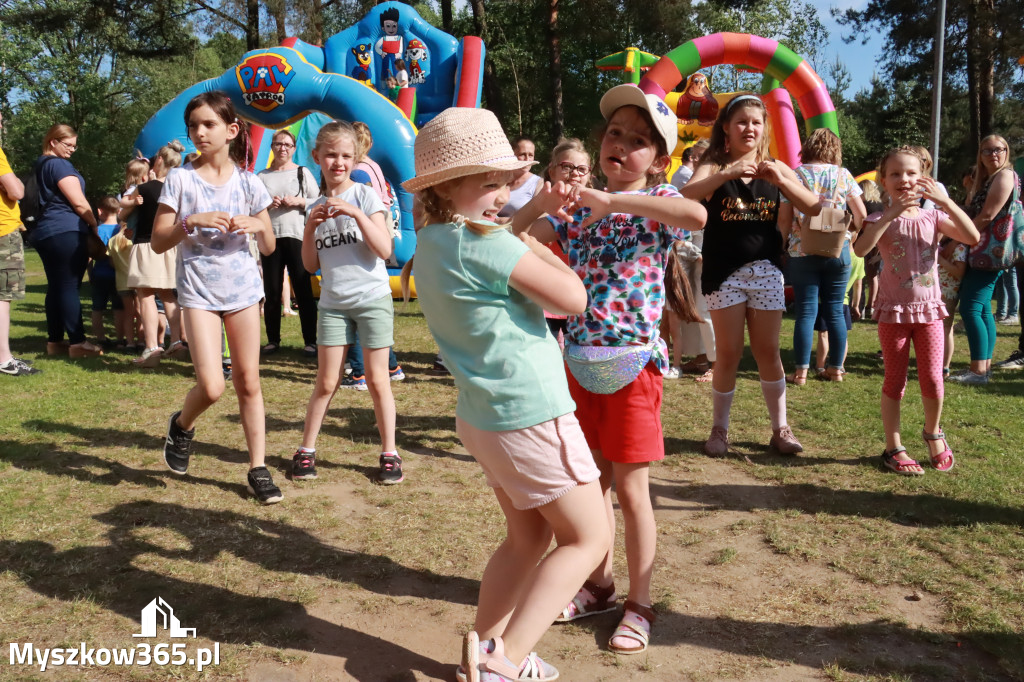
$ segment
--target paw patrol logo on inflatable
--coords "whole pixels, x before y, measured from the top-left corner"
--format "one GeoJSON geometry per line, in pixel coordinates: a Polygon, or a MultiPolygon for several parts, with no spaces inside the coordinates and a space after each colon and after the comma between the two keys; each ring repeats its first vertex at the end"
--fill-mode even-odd
{"type": "Polygon", "coordinates": [[[281,56],[270,52],[249,57],[236,66],[236,74],[244,103],[266,113],[285,103],[285,89],[295,75],[294,68],[281,56]]]}

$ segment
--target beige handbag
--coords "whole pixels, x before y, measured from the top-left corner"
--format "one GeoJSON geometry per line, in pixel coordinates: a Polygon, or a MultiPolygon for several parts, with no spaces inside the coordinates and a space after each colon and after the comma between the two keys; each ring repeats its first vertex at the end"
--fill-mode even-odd
{"type": "Polygon", "coordinates": [[[815,255],[833,258],[840,257],[845,241],[847,232],[851,229],[853,222],[853,216],[845,211],[835,208],[839,182],[837,178],[836,187],[831,197],[816,216],[805,215],[800,224],[800,232],[801,248],[805,255],[815,255]]]}

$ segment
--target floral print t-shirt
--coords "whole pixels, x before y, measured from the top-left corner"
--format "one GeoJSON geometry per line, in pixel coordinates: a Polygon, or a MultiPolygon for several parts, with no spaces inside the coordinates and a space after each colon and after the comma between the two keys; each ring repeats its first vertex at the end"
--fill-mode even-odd
{"type": "MultiPolygon", "coordinates": [[[[588,293],[588,307],[582,315],[568,317],[567,341],[582,346],[616,346],[656,344],[652,358],[662,373],[669,367],[666,345],[659,335],[659,326],[665,301],[664,280],[667,254],[673,243],[685,237],[686,231],[644,217],[621,213],[613,213],[582,230],[580,226],[590,214],[590,209],[582,208],[573,215],[573,222],[567,223],[553,216],[548,217],[568,258],[569,265],[581,278],[588,293]]],[[[682,195],[669,183],[641,190],[622,193],[677,198],[682,195]]]]}
{"type": "MultiPolygon", "coordinates": [[[[818,195],[823,206],[830,206],[846,211],[849,198],[863,195],[863,191],[849,171],[845,168],[831,164],[810,163],[801,165],[795,169],[805,186],[818,195]],[[829,203],[834,193],[835,204],[829,203]]],[[[787,247],[789,257],[801,257],[806,255],[801,248],[800,227],[805,215],[794,208],[794,216],[787,247]]],[[[846,238],[847,242],[852,238],[853,232],[847,232],[846,238]]]]}

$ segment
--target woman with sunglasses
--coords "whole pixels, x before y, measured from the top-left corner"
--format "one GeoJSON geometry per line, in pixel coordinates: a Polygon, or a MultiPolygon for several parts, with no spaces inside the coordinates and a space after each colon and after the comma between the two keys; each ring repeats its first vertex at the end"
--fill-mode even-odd
{"type": "MultiPolygon", "coordinates": [[[[960,309],[970,349],[970,367],[967,371],[949,376],[951,381],[966,384],[988,384],[996,338],[996,325],[990,302],[1001,271],[974,270],[969,264],[960,287],[960,309]]],[[[1008,143],[1002,136],[992,134],[983,138],[980,144],[973,184],[969,191],[967,212],[983,237],[995,218],[1005,215],[1013,196],[1014,187],[1019,187],[1019,180],[1011,165],[1012,156],[1008,143]]]]}
{"type": "Polygon", "coordinates": [[[90,231],[97,233],[97,220],[85,196],[85,181],[69,160],[77,148],[77,134],[71,126],[57,123],[48,130],[43,140],[42,153],[34,167],[39,195],[39,217],[32,235],[32,241],[42,261],[47,280],[45,303],[48,355],[69,355],[74,358],[102,355],[102,349],[86,340],[79,292],[89,259],[87,241],[90,231]]]}

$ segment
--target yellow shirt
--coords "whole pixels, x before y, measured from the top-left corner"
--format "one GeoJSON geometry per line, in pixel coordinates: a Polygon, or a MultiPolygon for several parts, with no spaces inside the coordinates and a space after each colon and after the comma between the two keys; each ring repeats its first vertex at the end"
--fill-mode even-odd
{"type": "MultiPolygon", "coordinates": [[[[0,192],[0,236],[4,236],[13,232],[18,229],[21,224],[20,213],[20,209],[17,201],[9,198],[2,192],[0,192]]],[[[13,172],[11,167],[4,152],[0,149],[0,176],[13,172]]]]}

